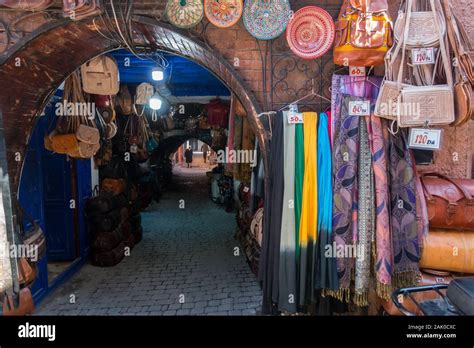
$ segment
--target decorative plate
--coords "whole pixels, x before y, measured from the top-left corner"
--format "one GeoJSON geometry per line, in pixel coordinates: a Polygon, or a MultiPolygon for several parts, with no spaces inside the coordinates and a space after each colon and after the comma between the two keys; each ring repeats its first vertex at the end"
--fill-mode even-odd
{"type": "Polygon", "coordinates": [[[208,20],[214,25],[221,28],[225,28],[230,27],[236,24],[240,19],[242,15],[243,9],[243,0],[205,0],[204,6],[205,14],[208,20]]]}
{"type": "Polygon", "coordinates": [[[317,58],[323,55],[331,49],[335,36],[335,27],[333,19],[329,13],[323,9],[316,6],[307,6],[297,11],[289,23],[286,33],[287,42],[291,50],[300,57],[306,59],[312,59],[317,58]]]}
{"type": "Polygon", "coordinates": [[[243,21],[246,28],[249,33],[256,38],[262,40],[271,40],[281,35],[285,30],[292,15],[290,5],[288,0],[247,0],[245,4],[243,16],[243,21]]]}
{"type": "Polygon", "coordinates": [[[201,0],[168,0],[165,11],[166,18],[168,19],[171,24],[179,28],[187,29],[196,26],[203,19],[204,13],[203,5],[201,0]]]}

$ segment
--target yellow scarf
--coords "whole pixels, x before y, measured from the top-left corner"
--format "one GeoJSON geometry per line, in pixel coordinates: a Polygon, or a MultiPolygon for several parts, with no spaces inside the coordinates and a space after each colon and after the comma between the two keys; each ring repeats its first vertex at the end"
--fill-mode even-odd
{"type": "Polygon", "coordinates": [[[318,117],[316,113],[312,112],[303,113],[304,123],[304,143],[305,167],[303,185],[302,203],[299,233],[299,245],[300,249],[299,266],[299,301],[300,305],[308,304],[313,301],[315,278],[315,264],[317,235],[318,217],[318,197],[317,174],[317,123],[318,117]]]}

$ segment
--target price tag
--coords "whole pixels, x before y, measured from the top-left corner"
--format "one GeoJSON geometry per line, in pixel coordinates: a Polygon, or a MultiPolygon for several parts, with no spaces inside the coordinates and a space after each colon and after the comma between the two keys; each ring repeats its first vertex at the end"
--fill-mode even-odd
{"type": "Polygon", "coordinates": [[[352,116],[370,116],[370,111],[371,105],[370,100],[351,100],[353,101],[349,101],[349,115],[352,116]]]}
{"type": "Polygon", "coordinates": [[[434,48],[420,48],[416,49],[412,49],[412,61],[414,65],[424,65],[433,64],[435,63],[435,59],[434,48]]]}
{"type": "Polygon", "coordinates": [[[366,68],[364,67],[360,67],[352,66],[349,68],[350,76],[353,77],[365,77],[366,75],[366,68]]]}
{"type": "Polygon", "coordinates": [[[303,115],[302,113],[294,112],[290,111],[289,113],[288,111],[288,123],[291,124],[303,124],[304,122],[303,115]]]}
{"type": "Polygon", "coordinates": [[[443,133],[443,130],[439,129],[412,128],[411,128],[410,130],[409,143],[409,148],[428,150],[439,150],[441,146],[442,137],[443,133]]]}

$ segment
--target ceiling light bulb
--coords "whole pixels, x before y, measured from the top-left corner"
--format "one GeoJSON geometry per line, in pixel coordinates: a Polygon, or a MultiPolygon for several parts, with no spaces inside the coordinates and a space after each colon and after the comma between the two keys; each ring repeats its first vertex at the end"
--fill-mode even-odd
{"type": "Polygon", "coordinates": [[[149,103],[150,108],[154,110],[158,110],[160,109],[162,105],[162,101],[160,97],[156,94],[150,98],[149,103]]]}
{"type": "Polygon", "coordinates": [[[152,79],[155,81],[162,81],[164,78],[164,73],[162,69],[160,68],[153,68],[152,73],[152,79]]]}

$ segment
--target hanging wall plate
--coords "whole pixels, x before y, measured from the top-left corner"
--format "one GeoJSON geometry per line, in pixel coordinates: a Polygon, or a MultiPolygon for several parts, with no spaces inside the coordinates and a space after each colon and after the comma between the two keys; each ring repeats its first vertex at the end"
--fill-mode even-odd
{"type": "Polygon", "coordinates": [[[243,16],[243,21],[246,28],[249,33],[256,38],[262,40],[271,40],[281,35],[285,30],[292,15],[290,5],[288,0],[247,0],[245,4],[243,16]]]}
{"type": "Polygon", "coordinates": [[[243,9],[243,0],[205,0],[204,6],[205,14],[208,20],[214,25],[221,28],[225,28],[230,27],[236,24],[240,19],[242,15],[243,9]]]}
{"type": "Polygon", "coordinates": [[[187,29],[196,26],[203,19],[204,13],[203,5],[201,0],[168,0],[165,11],[166,18],[168,19],[171,24],[179,28],[187,29]]]}
{"type": "Polygon", "coordinates": [[[297,11],[289,23],[286,33],[287,41],[290,48],[295,54],[304,59],[312,59],[317,58],[325,54],[331,49],[335,35],[335,27],[333,19],[329,13],[320,7],[314,6],[307,6],[297,11]]]}

